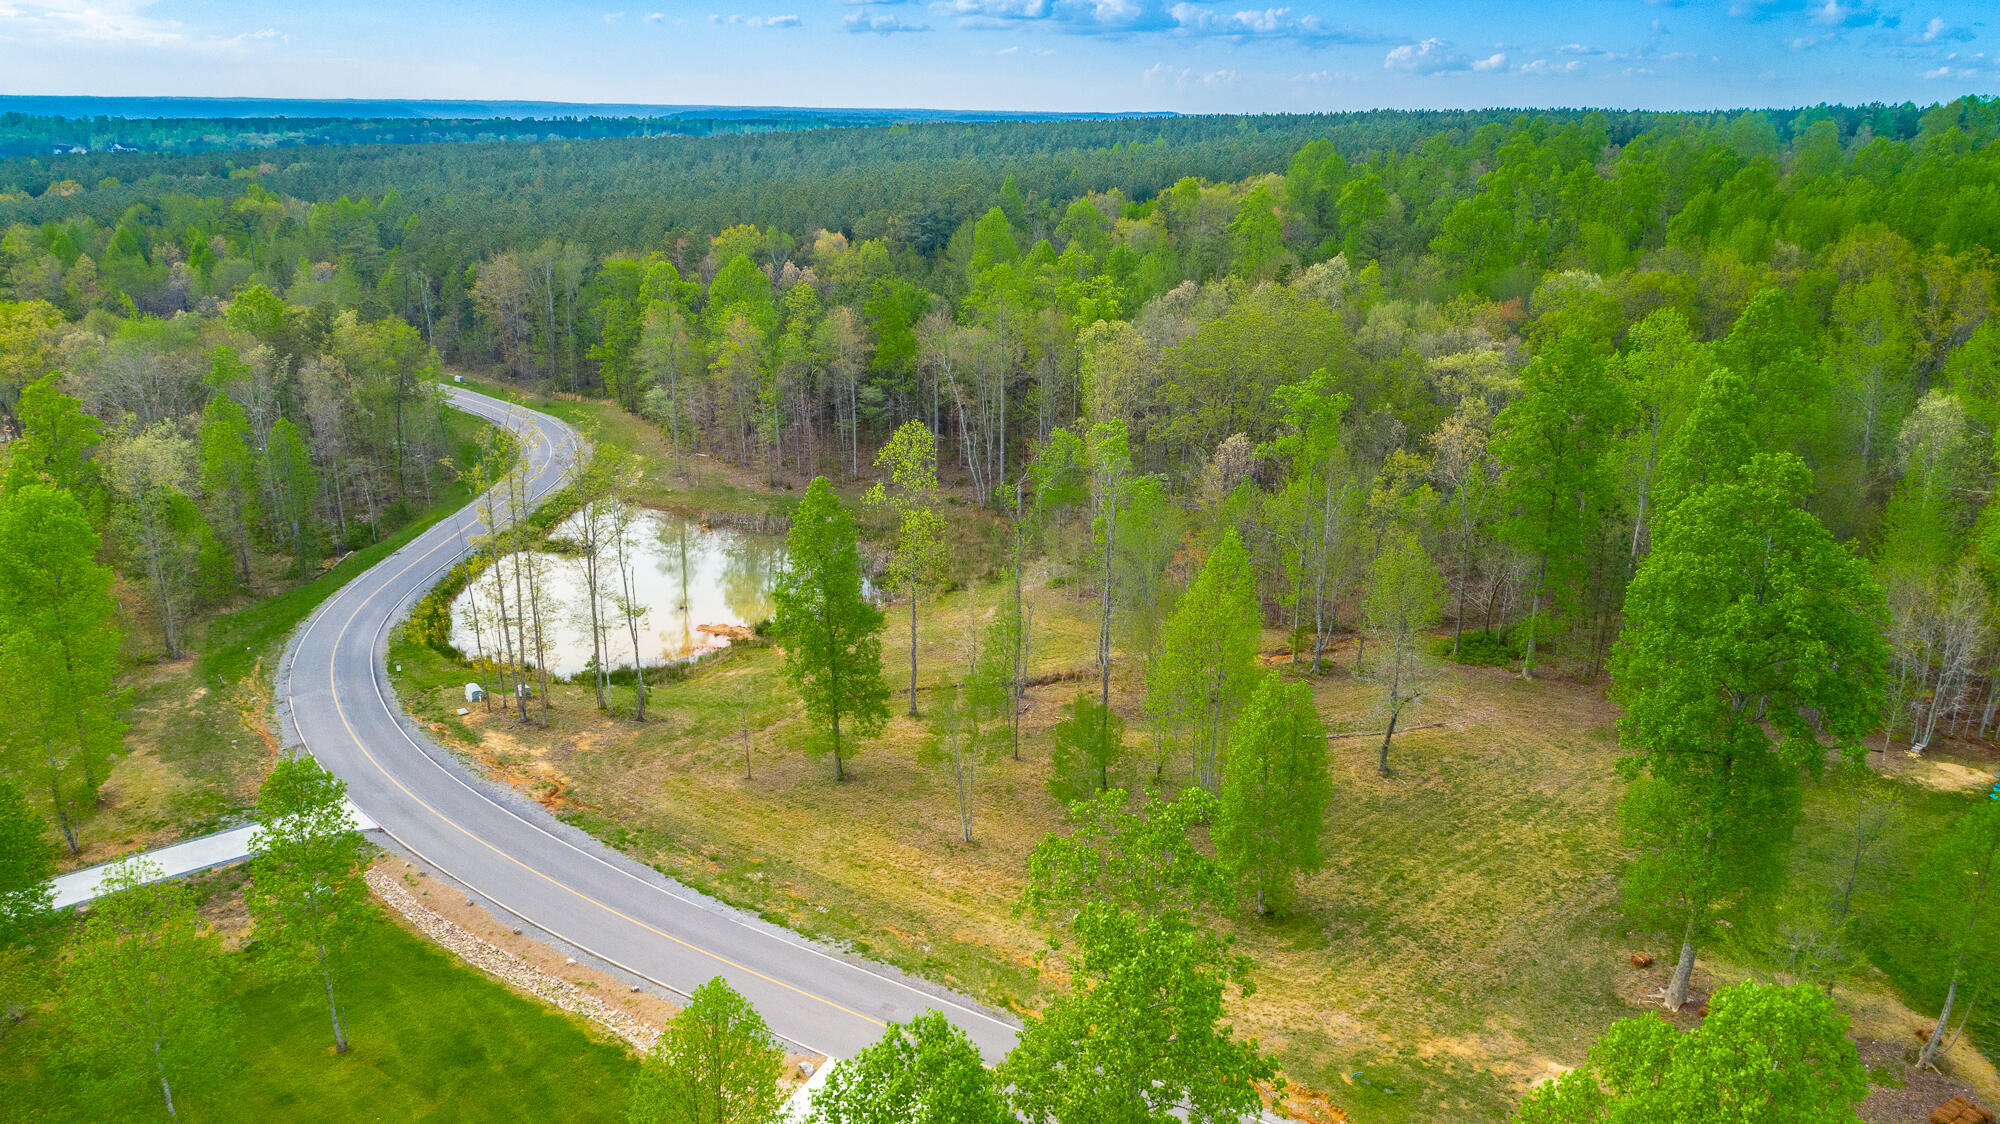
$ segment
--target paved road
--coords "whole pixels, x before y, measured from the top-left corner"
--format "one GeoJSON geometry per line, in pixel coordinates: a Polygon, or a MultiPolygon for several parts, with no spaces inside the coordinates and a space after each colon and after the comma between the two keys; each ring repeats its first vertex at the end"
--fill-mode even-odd
{"type": "MultiPolygon", "coordinates": [[[[251,841],[259,826],[253,823],[195,838],[142,853],[127,855],[118,859],[61,875],[52,880],[54,909],[64,909],[93,901],[102,895],[103,886],[109,875],[128,864],[144,863],[145,882],[179,878],[244,861],[249,858],[251,841]]],[[[367,815],[349,805],[357,826],[366,831],[377,827],[367,815]]]]}
{"type": "MultiPolygon", "coordinates": [[[[279,711],[287,732],[347,783],[350,796],[397,848],[519,921],[524,930],[680,994],[719,974],[754,1003],[776,1034],[810,1051],[845,1057],[878,1038],[884,1023],[938,1008],[965,1030],[992,1062],[1012,1047],[1017,1026],[975,1004],[883,967],[840,954],[709,899],[599,845],[512,791],[483,781],[414,727],[397,706],[386,675],[386,633],[483,530],[475,505],[440,523],[345,587],[298,630],[279,672],[279,711]]],[[[574,429],[551,417],[452,386],[451,405],[510,427],[520,439],[530,496],[537,500],[560,487],[584,447],[574,429]]]]}

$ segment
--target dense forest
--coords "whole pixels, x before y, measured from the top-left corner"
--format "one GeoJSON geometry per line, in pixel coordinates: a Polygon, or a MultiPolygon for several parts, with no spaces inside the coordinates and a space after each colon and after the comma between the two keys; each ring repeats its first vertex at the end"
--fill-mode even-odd
{"type": "MultiPolygon", "coordinates": [[[[1113,648],[1146,660],[1164,779],[1228,798],[1234,733],[1293,722],[1281,693],[1251,701],[1243,621],[1288,632],[1295,665],[1318,675],[1335,638],[1367,625],[1399,667],[1439,631],[1449,657],[1609,685],[1625,712],[1632,915],[1684,937],[1671,1006],[1720,914],[1770,877],[1798,815],[1798,786],[1830,756],[1913,751],[2000,725],[2000,527],[1992,504],[2000,423],[2000,100],[1714,114],[1449,112],[921,125],[757,135],[18,159],[0,162],[0,404],[14,430],[7,489],[73,493],[125,579],[148,591],[133,655],[178,651],[177,620],[253,577],[373,540],[438,487],[447,444],[435,379],[450,364],[620,406],[664,433],[674,456],[732,461],[778,489],[916,463],[911,422],[956,498],[1037,533],[1073,588],[1101,599],[1105,707],[1113,648]],[[1199,671],[1242,659],[1243,682],[1203,688],[1199,671]]],[[[1993,972],[1968,913],[1952,989],[1993,972]]],[[[815,484],[804,508],[838,538],[834,498],[815,484]]],[[[899,552],[887,588],[932,584],[899,552]]],[[[56,805],[88,801],[86,753],[56,805]]]]}
{"type": "Polygon", "coordinates": [[[696,107],[592,107],[523,103],[330,102],[288,102],[275,100],[187,99],[0,98],[0,158],[91,153],[182,153],[309,146],[431,144],[494,141],[560,141],[611,138],[694,137],[796,131],[835,127],[859,128],[944,121],[988,121],[1123,117],[1142,115],[969,112],[922,110],[696,107]]]}

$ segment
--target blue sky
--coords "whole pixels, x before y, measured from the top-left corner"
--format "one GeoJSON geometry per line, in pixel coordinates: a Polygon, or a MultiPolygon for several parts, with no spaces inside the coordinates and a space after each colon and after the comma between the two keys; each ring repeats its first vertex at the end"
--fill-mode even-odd
{"type": "Polygon", "coordinates": [[[1658,108],[1700,108],[1874,100],[1927,102],[2000,90],[2000,0],[1597,0],[1535,3],[1410,0],[626,0],[442,4],[419,0],[324,0],[312,4],[231,0],[0,0],[0,94],[448,98],[1073,110],[1300,111],[1381,107],[1592,105],[1658,108]]]}

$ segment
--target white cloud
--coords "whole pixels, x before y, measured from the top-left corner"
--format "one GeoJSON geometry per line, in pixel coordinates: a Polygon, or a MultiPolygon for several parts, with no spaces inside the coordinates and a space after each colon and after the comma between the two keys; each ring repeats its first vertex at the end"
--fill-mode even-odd
{"type": "Polygon", "coordinates": [[[711,14],[709,18],[711,23],[727,24],[752,28],[796,28],[801,26],[802,22],[796,14],[787,14],[764,16],[747,16],[739,14],[731,14],[726,17],[718,14],[711,14]]]}
{"type": "Polygon", "coordinates": [[[1397,46],[1386,53],[1383,64],[1384,69],[1408,73],[1428,74],[1467,69],[1472,65],[1469,60],[1450,51],[1443,40],[1433,37],[1416,43],[1397,46]]]}
{"type": "Polygon", "coordinates": [[[651,23],[657,23],[663,21],[665,15],[661,12],[650,12],[643,17],[645,21],[651,23]]]}
{"type": "Polygon", "coordinates": [[[1233,86],[1238,73],[1232,69],[1220,69],[1201,76],[1201,80],[1204,85],[1211,87],[1220,87],[1233,86]]]}
{"type": "Polygon", "coordinates": [[[602,17],[603,21],[607,23],[613,23],[623,20],[627,14],[623,10],[614,12],[604,13],[602,17]]]}
{"type": "Polygon", "coordinates": [[[996,22],[1041,19],[1052,14],[1052,0],[942,0],[932,5],[933,12],[958,16],[965,20],[980,22],[996,22]]]}
{"type": "Polygon", "coordinates": [[[1176,30],[1186,33],[1236,37],[1285,37],[1305,39],[1321,39],[1327,37],[1327,30],[1318,16],[1312,14],[1296,15],[1290,6],[1258,9],[1244,9],[1226,13],[1218,12],[1203,5],[1183,0],[1166,10],[1176,30]]]}
{"type": "Polygon", "coordinates": [[[1496,53],[1486,58],[1474,61],[1472,65],[1472,70],[1482,72],[1504,69],[1508,61],[1508,56],[1503,53],[1496,53]]]}
{"type": "Polygon", "coordinates": [[[884,35],[925,32],[932,30],[929,25],[910,23],[888,14],[870,14],[857,10],[843,19],[843,28],[852,33],[872,33],[884,35]]]}
{"type": "Polygon", "coordinates": [[[177,20],[153,18],[145,14],[152,0],[38,0],[34,3],[0,1],[0,24],[15,38],[44,41],[57,40],[162,47],[190,47],[200,42],[190,38],[177,20]]]}
{"type": "Polygon", "coordinates": [[[1142,72],[1142,81],[1149,87],[1164,87],[1178,89],[1184,88],[1191,73],[1187,68],[1176,68],[1162,61],[1142,72]]]}

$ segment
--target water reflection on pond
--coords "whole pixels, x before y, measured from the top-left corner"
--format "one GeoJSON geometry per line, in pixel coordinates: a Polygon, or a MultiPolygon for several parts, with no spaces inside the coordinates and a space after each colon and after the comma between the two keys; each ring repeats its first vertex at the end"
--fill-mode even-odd
{"type": "MultiPolygon", "coordinates": [[[[726,646],[728,632],[767,619],[772,613],[771,592],[782,554],[781,538],[707,527],[675,515],[641,511],[633,528],[632,569],[635,602],[645,611],[639,623],[639,659],[649,666],[685,659],[710,648],[726,646]]],[[[551,674],[568,677],[588,668],[592,653],[586,573],[583,558],[544,554],[549,569],[543,582],[544,628],[551,674]]],[[[609,667],[630,666],[635,662],[631,635],[613,602],[620,582],[613,552],[607,545],[601,567],[600,607],[609,667]]],[[[490,571],[454,600],[452,644],[470,655],[477,647],[469,609],[476,595],[488,655],[496,645],[490,571]]],[[[574,541],[580,537],[581,515],[557,529],[556,536],[574,541]]],[[[510,565],[503,558],[510,617],[516,612],[510,565]]]]}

